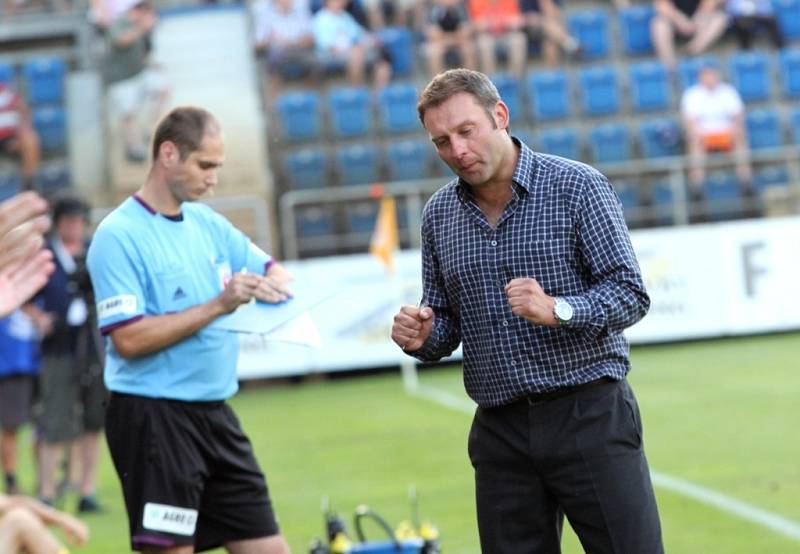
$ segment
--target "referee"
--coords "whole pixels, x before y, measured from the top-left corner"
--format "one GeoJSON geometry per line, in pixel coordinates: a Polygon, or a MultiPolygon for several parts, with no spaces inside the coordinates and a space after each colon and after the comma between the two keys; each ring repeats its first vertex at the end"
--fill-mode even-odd
{"type": "Polygon", "coordinates": [[[215,186],[224,155],[221,127],[211,114],[197,107],[174,108],[156,127],[152,149],[153,163],[144,185],[101,222],[88,253],[88,265],[95,293],[99,326],[107,338],[106,385],[112,393],[106,416],[107,441],[122,486],[128,514],[132,549],[150,553],[183,554],[224,546],[232,554],[286,554],[289,548],[279,531],[263,474],[256,461],[250,444],[226,400],[237,391],[236,365],[238,344],[235,334],[208,327],[217,318],[254,298],[273,303],[288,299],[288,274],[223,217],[197,201],[215,186]]]}

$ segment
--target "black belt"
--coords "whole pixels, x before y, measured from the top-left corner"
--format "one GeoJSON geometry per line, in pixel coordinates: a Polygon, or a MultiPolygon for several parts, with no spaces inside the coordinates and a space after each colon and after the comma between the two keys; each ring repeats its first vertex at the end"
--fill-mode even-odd
{"type": "Polygon", "coordinates": [[[526,402],[531,406],[547,402],[573,394],[586,389],[605,384],[616,382],[615,380],[609,377],[603,377],[584,383],[572,386],[562,387],[549,392],[537,393],[532,393],[519,398],[516,402],[526,402]]]}

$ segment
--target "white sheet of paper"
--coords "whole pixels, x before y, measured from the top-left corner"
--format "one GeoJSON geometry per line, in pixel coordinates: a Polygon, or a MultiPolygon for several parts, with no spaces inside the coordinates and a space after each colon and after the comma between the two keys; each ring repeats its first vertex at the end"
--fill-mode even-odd
{"type": "Polygon", "coordinates": [[[296,344],[313,348],[319,348],[321,345],[321,336],[318,327],[308,311],[305,311],[300,315],[290,320],[266,335],[265,338],[270,341],[275,341],[296,344]]]}

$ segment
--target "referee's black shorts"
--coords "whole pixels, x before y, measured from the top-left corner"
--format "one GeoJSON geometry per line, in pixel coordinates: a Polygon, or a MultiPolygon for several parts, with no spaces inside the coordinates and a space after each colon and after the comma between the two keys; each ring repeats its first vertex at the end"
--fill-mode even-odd
{"type": "Polygon", "coordinates": [[[255,459],[250,442],[244,434],[232,409],[223,402],[184,402],[112,393],[106,414],[106,434],[112,458],[122,485],[129,521],[132,549],[137,550],[147,546],[171,546],[194,545],[197,552],[213,549],[227,542],[273,536],[279,532],[265,479],[255,459]]]}

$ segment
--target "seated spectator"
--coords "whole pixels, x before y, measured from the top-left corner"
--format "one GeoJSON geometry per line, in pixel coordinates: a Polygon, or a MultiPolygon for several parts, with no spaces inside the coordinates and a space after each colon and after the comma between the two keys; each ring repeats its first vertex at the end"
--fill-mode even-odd
{"type": "Polygon", "coordinates": [[[518,0],[469,0],[468,5],[469,14],[474,24],[478,37],[478,45],[482,71],[490,76],[496,73],[496,51],[498,45],[502,45],[505,49],[509,62],[509,71],[520,78],[524,74],[527,56],[527,36],[525,32],[525,23],[518,0]]]}
{"type": "Polygon", "coordinates": [[[561,10],[556,0],[521,0],[521,7],[528,29],[536,36],[542,36],[542,53],[545,63],[552,68],[559,65],[560,50],[563,50],[566,54],[574,56],[580,52],[580,46],[577,40],[569,34],[564,24],[561,10]]]}
{"type": "Polygon", "coordinates": [[[749,149],[744,121],[745,117],[745,109],[740,96],[733,86],[721,81],[719,69],[712,64],[707,64],[700,71],[697,83],[686,90],[681,99],[681,112],[685,129],[687,148],[689,159],[689,182],[691,196],[696,199],[702,196],[702,186],[705,179],[705,160],[708,152],[731,152],[735,158],[737,175],[745,193],[750,192],[751,178],[751,170],[749,162],[749,149]]]}
{"type": "Polygon", "coordinates": [[[672,72],[676,68],[675,39],[676,34],[688,40],[686,48],[689,55],[694,56],[706,51],[724,32],[727,26],[727,16],[720,7],[723,0],[654,0],[655,15],[651,23],[651,34],[655,50],[662,63],[672,72]]]}
{"type": "Polygon", "coordinates": [[[40,165],[41,153],[41,148],[38,135],[33,125],[30,112],[23,99],[17,94],[5,83],[0,82],[0,152],[4,152],[18,155],[21,161],[21,172],[25,189],[33,189],[35,185],[35,179],[40,165]]]}
{"type": "Polygon", "coordinates": [[[168,88],[161,71],[150,59],[151,35],[157,23],[157,14],[149,0],[141,0],[111,24],[108,33],[110,48],[105,60],[104,75],[109,88],[108,93],[113,107],[121,116],[122,131],[125,154],[128,161],[136,163],[144,162],[146,158],[146,129],[152,128],[150,122],[155,121],[165,109],[169,94],[168,88]],[[146,113],[148,121],[140,121],[141,112],[146,113]]]}
{"type": "Polygon", "coordinates": [[[364,84],[367,67],[372,65],[375,90],[385,87],[391,78],[391,66],[388,55],[376,38],[371,35],[346,10],[348,0],[325,0],[324,7],[315,14],[313,20],[314,39],[319,57],[328,69],[345,67],[348,78],[355,86],[364,84]]]}
{"type": "Polygon", "coordinates": [[[20,496],[7,496],[0,493],[0,551],[4,554],[55,554],[68,552],[59,541],[45,526],[51,525],[59,527],[65,534],[69,542],[81,547],[89,538],[89,530],[85,524],[67,513],[49,507],[31,498],[20,496]]]}
{"type": "Polygon", "coordinates": [[[425,0],[360,0],[366,10],[370,29],[374,31],[390,25],[422,30],[425,17],[425,0]]]}
{"type": "Polygon", "coordinates": [[[311,13],[306,0],[263,0],[254,6],[254,35],[256,52],[264,58],[268,74],[273,77],[272,84],[275,89],[280,80],[304,77],[313,73],[315,66],[314,40],[313,38],[311,13]]]}
{"type": "Polygon", "coordinates": [[[446,57],[450,54],[456,52],[460,55],[460,66],[476,70],[476,60],[473,41],[473,28],[462,0],[434,0],[429,12],[425,32],[427,41],[424,48],[430,72],[433,77],[443,71],[446,57]]]}
{"type": "Polygon", "coordinates": [[[737,38],[740,48],[746,50],[751,48],[754,37],[762,30],[766,32],[774,46],[779,49],[785,47],[785,38],[776,17],[770,0],[726,0],[726,11],[731,21],[731,27],[737,38]]]}

